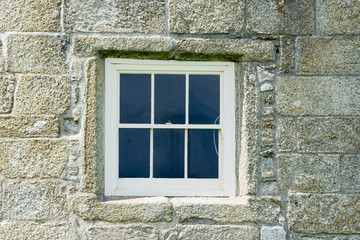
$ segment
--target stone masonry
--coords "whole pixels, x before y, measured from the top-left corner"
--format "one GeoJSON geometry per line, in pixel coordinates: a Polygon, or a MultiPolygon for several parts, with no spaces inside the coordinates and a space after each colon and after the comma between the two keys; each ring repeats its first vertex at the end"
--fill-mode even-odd
{"type": "Polygon", "coordinates": [[[86,0],[5,0],[0,2],[0,239],[54,239],[65,240],[90,239],[219,240],[245,239],[254,240],[360,240],[360,0],[110,0],[106,1],[86,0]],[[120,58],[205,61],[232,61],[236,63],[236,167],[236,198],[200,197],[174,197],[109,198],[104,196],[103,117],[104,61],[106,57],[120,58]]]}

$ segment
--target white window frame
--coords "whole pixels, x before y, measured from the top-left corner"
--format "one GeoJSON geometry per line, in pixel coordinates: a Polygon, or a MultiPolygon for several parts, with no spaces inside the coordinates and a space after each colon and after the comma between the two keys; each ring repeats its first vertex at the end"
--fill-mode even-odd
{"type": "MultiPolygon", "coordinates": [[[[235,196],[235,189],[236,185],[235,181],[235,78],[234,63],[230,62],[161,61],[157,60],[141,60],[108,58],[105,61],[105,143],[105,196],[231,196],[235,196]],[[220,74],[220,124],[216,125],[200,125],[194,126],[188,123],[176,125],[177,124],[158,126],[155,128],[162,128],[197,129],[201,128],[210,129],[220,129],[219,134],[219,179],[190,179],[186,177],[182,179],[128,178],[118,178],[118,152],[119,106],[119,93],[120,73],[153,73],[161,73],[220,74]]],[[[121,124],[121,127],[133,128],[133,126],[147,128],[153,128],[156,124],[121,124]]],[[[153,88],[152,90],[152,105],[154,99],[153,88]]],[[[187,165],[185,156],[185,167],[187,165]]]]}

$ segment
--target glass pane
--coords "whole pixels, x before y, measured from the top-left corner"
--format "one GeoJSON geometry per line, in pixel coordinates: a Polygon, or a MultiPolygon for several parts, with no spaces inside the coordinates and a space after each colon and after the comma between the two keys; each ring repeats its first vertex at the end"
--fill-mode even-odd
{"type": "Polygon", "coordinates": [[[120,74],[120,123],[150,123],[151,119],[151,74],[120,74]]]}
{"type": "Polygon", "coordinates": [[[184,129],[154,129],[154,136],[153,167],[153,174],[154,178],[184,178],[184,129]]]}
{"type": "Polygon", "coordinates": [[[221,119],[217,119],[220,113],[220,75],[189,75],[189,124],[212,124],[219,123],[221,119]]]}
{"type": "Polygon", "coordinates": [[[204,130],[192,129],[188,131],[188,178],[218,178],[218,153],[217,155],[218,147],[218,130],[212,130],[208,129],[204,130]]]}
{"type": "Polygon", "coordinates": [[[150,129],[119,129],[119,178],[148,178],[150,170],[150,129]]]}
{"type": "Polygon", "coordinates": [[[173,124],[185,124],[185,75],[163,74],[156,74],[155,77],[155,123],[158,124],[172,123],[173,124]]]}

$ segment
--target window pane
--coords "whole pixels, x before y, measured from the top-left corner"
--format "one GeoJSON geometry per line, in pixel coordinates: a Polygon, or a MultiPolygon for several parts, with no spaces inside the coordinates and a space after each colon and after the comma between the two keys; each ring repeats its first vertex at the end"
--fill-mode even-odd
{"type": "Polygon", "coordinates": [[[154,178],[184,178],[184,130],[182,129],[154,129],[154,137],[153,166],[154,164],[153,174],[154,178]]]}
{"type": "Polygon", "coordinates": [[[151,119],[151,74],[120,74],[120,123],[150,123],[151,119]]]}
{"type": "Polygon", "coordinates": [[[119,178],[148,178],[150,170],[150,129],[119,129],[119,178]]]}
{"type": "Polygon", "coordinates": [[[190,75],[189,78],[189,124],[210,124],[219,123],[221,119],[217,119],[220,113],[220,75],[190,75]]]}
{"type": "Polygon", "coordinates": [[[188,131],[188,178],[218,178],[218,155],[216,151],[218,151],[218,130],[212,130],[208,129],[204,130],[192,129],[188,131]]]}
{"type": "Polygon", "coordinates": [[[155,123],[158,124],[170,123],[175,124],[185,124],[185,75],[163,74],[156,74],[155,77],[155,123]]]}

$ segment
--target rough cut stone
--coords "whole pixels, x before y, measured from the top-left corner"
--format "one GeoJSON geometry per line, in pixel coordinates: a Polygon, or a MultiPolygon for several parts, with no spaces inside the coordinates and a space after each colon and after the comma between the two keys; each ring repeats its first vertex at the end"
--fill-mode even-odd
{"type": "MultiPolygon", "coordinates": [[[[1,75],[0,78],[0,114],[5,113],[9,113],[11,110],[13,106],[13,97],[15,89],[15,78],[11,76],[1,75]]],[[[2,57],[0,51],[0,69],[1,67],[1,61],[2,57]]]]}
{"type": "Polygon", "coordinates": [[[324,35],[359,35],[360,33],[360,20],[359,22],[360,14],[360,1],[356,0],[346,0],[348,1],[340,0],[320,0],[316,2],[316,14],[317,18],[316,19],[317,33],[324,35]]]}
{"type": "Polygon", "coordinates": [[[281,36],[280,39],[280,59],[279,72],[282,73],[290,73],[293,71],[294,67],[294,39],[293,37],[285,36],[281,36]]]}
{"type": "Polygon", "coordinates": [[[341,74],[349,75],[352,74],[360,74],[360,53],[359,49],[360,43],[360,37],[349,37],[327,38],[303,37],[298,37],[296,43],[296,73],[303,75],[312,75],[341,74]]]}
{"type": "Polygon", "coordinates": [[[67,141],[63,140],[48,140],[12,140],[0,141],[0,174],[8,178],[42,178],[59,177],[67,163],[67,141]]]}
{"type": "Polygon", "coordinates": [[[299,118],[298,137],[299,152],[314,152],[318,153],[323,152],[336,153],[334,152],[343,153],[358,153],[360,150],[360,118],[356,117],[352,118],[338,117],[326,117],[318,118],[309,117],[305,118],[299,118]]]}
{"type": "Polygon", "coordinates": [[[231,240],[237,240],[241,239],[252,240],[259,240],[259,232],[257,228],[249,226],[243,226],[205,225],[190,225],[186,226],[178,225],[170,229],[163,231],[163,240],[175,240],[179,239],[184,240],[201,240],[205,239],[210,240],[218,240],[222,239],[231,240]]]}
{"type": "Polygon", "coordinates": [[[26,34],[10,34],[7,39],[8,50],[7,57],[7,64],[8,62],[7,70],[11,72],[20,72],[43,73],[66,73],[67,66],[66,68],[65,56],[67,41],[66,36],[62,35],[48,35],[26,34]]]}
{"type": "Polygon", "coordinates": [[[128,36],[109,37],[87,36],[76,36],[73,41],[74,41],[74,54],[81,56],[93,56],[99,54],[99,52],[106,55],[106,51],[109,51],[121,54],[122,51],[125,54],[129,55],[130,52],[141,53],[156,53],[161,54],[168,53],[172,50],[175,45],[174,39],[167,37],[150,37],[138,36],[134,37],[128,36]]]}
{"type": "Polygon", "coordinates": [[[127,225],[103,225],[93,226],[89,227],[86,231],[87,239],[92,240],[125,240],[129,239],[144,240],[159,240],[160,230],[152,226],[141,224],[131,224],[127,225]]]}
{"type": "Polygon", "coordinates": [[[261,230],[261,240],[286,240],[286,233],[283,227],[277,226],[273,227],[262,227],[261,230]]]}
{"type": "Polygon", "coordinates": [[[100,220],[114,222],[150,222],[171,221],[172,208],[170,203],[167,198],[161,197],[128,199],[102,202],[98,202],[95,195],[89,195],[81,195],[75,198],[72,203],[72,208],[75,213],[76,214],[86,220],[100,220]]]}
{"type": "Polygon", "coordinates": [[[336,233],[341,234],[360,233],[360,196],[356,195],[328,194],[324,194],[320,195],[316,194],[290,194],[288,198],[288,204],[287,213],[290,229],[298,232],[307,233],[336,233]]]}
{"type": "Polygon", "coordinates": [[[73,239],[70,234],[70,230],[68,225],[62,224],[56,224],[48,223],[44,224],[30,223],[23,223],[6,223],[0,225],[0,239],[23,240],[47,239],[56,240],[69,240],[73,239]]]}
{"type": "Polygon", "coordinates": [[[212,0],[205,1],[201,0],[189,1],[191,0],[171,0],[169,4],[169,13],[170,17],[169,28],[171,33],[192,33],[196,34],[217,33],[239,33],[243,31],[245,22],[245,0],[232,0],[228,1],[212,0]]]}
{"type": "Polygon", "coordinates": [[[42,221],[61,220],[67,218],[67,208],[65,191],[66,185],[59,181],[37,181],[11,181],[5,182],[4,193],[4,200],[3,209],[5,218],[13,220],[37,220],[42,221]]]}
{"type": "Polygon", "coordinates": [[[324,155],[292,154],[290,155],[278,155],[277,160],[278,182],[281,189],[285,192],[289,191],[304,192],[335,192],[340,191],[340,157],[337,155],[324,155]]]}
{"type": "Polygon", "coordinates": [[[276,222],[279,216],[280,210],[280,202],[278,198],[262,197],[244,197],[233,199],[209,198],[175,198],[171,200],[179,222],[185,222],[203,220],[212,221],[218,223],[231,223],[254,222],[268,223],[269,224],[276,222]]]}
{"type": "Polygon", "coordinates": [[[19,77],[18,82],[18,88],[16,96],[15,112],[23,114],[62,114],[69,107],[70,103],[70,88],[69,79],[66,77],[57,77],[38,75],[28,75],[19,77]]]}
{"type": "Polygon", "coordinates": [[[332,115],[360,115],[360,77],[287,77],[277,77],[277,97],[276,95],[277,109],[278,113],[282,115],[291,115],[295,116],[302,115],[317,115],[321,116],[332,115]]]}
{"type": "Polygon", "coordinates": [[[341,171],[342,189],[343,191],[351,193],[359,193],[360,191],[360,155],[346,155],[342,157],[341,167],[341,171]]]}
{"type": "Polygon", "coordinates": [[[4,71],[4,65],[5,67],[4,63],[4,59],[2,47],[2,42],[0,39],[0,73],[4,71]]]}
{"type": "Polygon", "coordinates": [[[247,2],[247,15],[248,19],[247,28],[252,32],[258,34],[280,34],[301,35],[305,35],[313,33],[315,28],[314,25],[314,1],[312,0],[284,1],[274,0],[253,0],[247,2]]]}
{"type": "Polygon", "coordinates": [[[178,42],[176,50],[177,58],[188,58],[198,60],[207,60],[223,58],[223,59],[228,60],[257,61],[262,62],[275,61],[275,51],[273,42],[257,40],[252,41],[244,40],[236,40],[220,39],[216,40],[208,39],[195,39],[187,38],[189,39],[184,39],[178,42]]]}
{"type": "Polygon", "coordinates": [[[20,116],[8,116],[0,117],[0,138],[35,137],[59,137],[59,123],[58,119],[54,116],[45,115],[45,116],[22,115],[20,116]]]}
{"type": "Polygon", "coordinates": [[[360,236],[348,235],[325,235],[323,234],[319,236],[320,235],[302,234],[295,233],[291,234],[289,239],[292,240],[360,240],[360,236]]]}
{"type": "Polygon", "coordinates": [[[276,135],[275,139],[276,141],[276,145],[278,152],[291,152],[295,150],[296,148],[296,124],[294,119],[292,118],[285,118],[283,117],[278,119],[278,122],[276,130],[276,135]]]}
{"type": "Polygon", "coordinates": [[[130,33],[163,33],[165,29],[165,0],[140,0],[114,1],[82,0],[70,0],[66,2],[65,27],[72,32],[97,32],[130,33]]]}
{"type": "Polygon", "coordinates": [[[55,31],[60,31],[60,20],[61,0],[43,1],[34,2],[33,0],[18,0],[16,1],[2,1],[0,5],[0,31],[19,31],[32,32],[55,31]]]}

